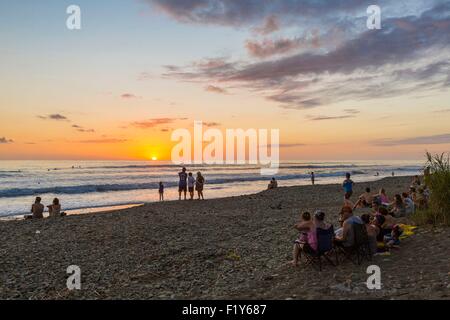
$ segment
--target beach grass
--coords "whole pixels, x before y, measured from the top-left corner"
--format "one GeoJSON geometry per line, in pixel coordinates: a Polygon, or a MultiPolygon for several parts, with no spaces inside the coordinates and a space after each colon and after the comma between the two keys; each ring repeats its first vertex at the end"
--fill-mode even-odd
{"type": "Polygon", "coordinates": [[[427,162],[426,166],[429,170],[430,174],[425,175],[425,184],[429,187],[430,191],[429,208],[422,210],[418,210],[414,216],[414,220],[419,224],[450,225],[450,154],[446,153],[438,154],[432,154],[427,152],[426,156],[427,158],[427,162]]]}

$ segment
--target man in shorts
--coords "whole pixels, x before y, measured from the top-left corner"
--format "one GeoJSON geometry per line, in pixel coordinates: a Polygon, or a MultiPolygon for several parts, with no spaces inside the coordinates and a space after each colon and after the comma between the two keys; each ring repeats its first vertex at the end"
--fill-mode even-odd
{"type": "Polygon", "coordinates": [[[179,200],[181,200],[181,195],[183,191],[184,193],[184,200],[186,200],[187,186],[187,178],[188,176],[186,172],[186,168],[184,167],[183,167],[181,172],[178,173],[179,177],[179,200]]]}

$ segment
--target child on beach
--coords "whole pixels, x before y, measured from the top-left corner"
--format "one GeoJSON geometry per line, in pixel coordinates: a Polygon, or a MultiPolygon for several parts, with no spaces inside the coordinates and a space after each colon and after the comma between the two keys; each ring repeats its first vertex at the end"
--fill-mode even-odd
{"type": "Polygon", "coordinates": [[[344,181],[342,185],[344,189],[345,195],[348,195],[348,198],[349,200],[353,193],[353,188],[354,182],[350,179],[351,175],[350,173],[346,173],[346,178],[344,181]]]}
{"type": "Polygon", "coordinates": [[[188,191],[190,195],[190,200],[193,200],[194,196],[194,192],[195,178],[193,176],[192,172],[189,172],[188,177],[188,191]]]}
{"type": "Polygon", "coordinates": [[[403,232],[399,225],[395,225],[392,229],[390,235],[386,235],[384,238],[384,241],[387,247],[390,248],[400,245],[400,237],[403,232]]]}
{"type": "Polygon", "coordinates": [[[159,182],[159,201],[164,201],[164,187],[163,182],[159,182]]]}

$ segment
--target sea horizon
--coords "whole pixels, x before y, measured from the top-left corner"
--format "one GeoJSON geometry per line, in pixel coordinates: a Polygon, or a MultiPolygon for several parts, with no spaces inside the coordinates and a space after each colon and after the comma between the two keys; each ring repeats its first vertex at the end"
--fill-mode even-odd
{"type": "MultiPolygon", "coordinates": [[[[169,161],[149,161],[137,160],[131,161],[109,160],[0,160],[0,217],[23,215],[27,213],[36,196],[42,197],[44,204],[50,203],[55,197],[59,198],[64,210],[81,212],[136,205],[158,201],[158,184],[160,180],[165,184],[165,200],[177,200],[178,173],[183,165],[175,164],[169,161]]],[[[318,160],[285,160],[280,162],[279,173],[273,176],[279,181],[279,186],[310,185],[310,173],[315,172],[316,184],[324,184],[339,183],[347,172],[351,173],[355,181],[372,181],[391,176],[393,171],[397,177],[419,174],[423,166],[423,161],[409,160],[343,160],[332,161],[318,160]]],[[[205,198],[219,198],[252,194],[266,189],[271,176],[261,176],[258,165],[186,165],[188,172],[201,171],[206,179],[205,198]]]]}

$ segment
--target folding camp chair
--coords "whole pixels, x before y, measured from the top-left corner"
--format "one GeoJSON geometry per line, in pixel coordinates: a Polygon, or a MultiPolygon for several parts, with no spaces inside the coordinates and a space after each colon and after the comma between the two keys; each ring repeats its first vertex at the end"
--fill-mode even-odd
{"type": "Polygon", "coordinates": [[[336,245],[337,251],[343,256],[343,260],[349,260],[358,265],[360,265],[364,259],[371,261],[372,259],[372,252],[371,252],[369,239],[366,228],[365,224],[360,224],[354,223],[352,225],[354,237],[354,242],[353,246],[346,247],[341,244],[336,245]]]}
{"type": "Polygon", "coordinates": [[[334,229],[332,225],[329,229],[324,229],[316,228],[317,236],[317,250],[312,249],[310,246],[305,246],[304,251],[305,256],[306,260],[306,265],[310,265],[314,267],[314,268],[318,267],[319,271],[322,271],[322,258],[323,258],[332,265],[336,266],[338,262],[338,258],[337,253],[334,249],[333,243],[334,237],[334,229]],[[336,263],[331,260],[334,253],[336,258],[336,263]]]}

